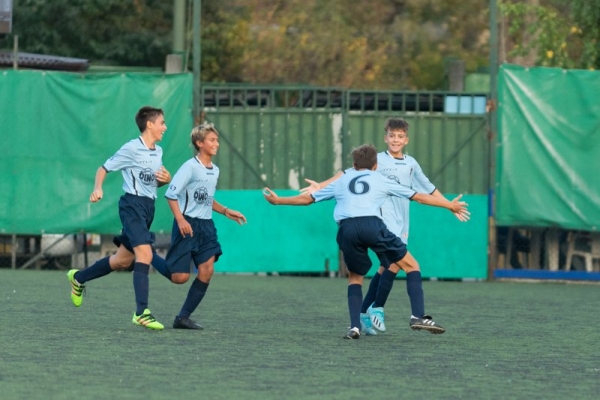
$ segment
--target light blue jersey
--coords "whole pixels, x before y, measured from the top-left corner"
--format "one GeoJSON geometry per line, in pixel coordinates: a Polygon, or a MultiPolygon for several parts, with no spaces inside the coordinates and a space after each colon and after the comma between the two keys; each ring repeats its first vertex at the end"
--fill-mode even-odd
{"type": "Polygon", "coordinates": [[[178,201],[179,208],[182,214],[192,218],[205,219],[212,219],[212,208],[213,200],[219,176],[219,168],[213,163],[211,168],[206,167],[195,157],[183,164],[175,174],[168,189],[165,194],[166,198],[178,201]]]}
{"type": "Polygon", "coordinates": [[[110,158],[104,163],[103,168],[108,172],[121,170],[124,181],[123,188],[125,192],[133,195],[147,197],[155,200],[157,196],[157,188],[156,173],[162,165],[162,148],[156,145],[154,149],[150,149],[146,146],[141,137],[139,137],[126,143],[110,158]]]}
{"type": "MultiPolygon", "coordinates": [[[[412,189],[416,192],[430,194],[434,192],[436,188],[425,175],[417,161],[411,156],[406,155],[401,159],[392,157],[387,151],[378,153],[377,157],[378,161],[377,171],[392,180],[405,187],[412,189]]],[[[408,241],[409,225],[409,210],[410,202],[407,198],[391,197],[382,205],[382,214],[384,222],[389,230],[397,236],[401,238],[406,245],[408,241]]]]}
{"type": "Polygon", "coordinates": [[[316,202],[327,200],[335,198],[336,204],[334,211],[334,218],[336,222],[349,218],[368,216],[375,216],[382,219],[381,208],[385,201],[391,196],[400,196],[404,198],[410,198],[415,195],[415,191],[407,187],[398,184],[392,180],[386,178],[381,174],[377,172],[369,170],[363,170],[347,169],[340,178],[334,181],[322,189],[312,194],[316,202]]]}

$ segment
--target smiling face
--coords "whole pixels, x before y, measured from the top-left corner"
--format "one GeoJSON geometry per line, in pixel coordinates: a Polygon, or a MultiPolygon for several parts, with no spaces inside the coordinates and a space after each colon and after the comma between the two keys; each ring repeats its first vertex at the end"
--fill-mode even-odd
{"type": "Polygon", "coordinates": [[[197,147],[201,156],[204,155],[211,157],[216,156],[219,146],[219,138],[215,131],[208,131],[201,142],[201,140],[196,141],[197,147]]]}
{"type": "Polygon", "coordinates": [[[403,156],[403,149],[409,142],[408,131],[401,129],[388,129],[387,133],[384,136],[384,140],[387,145],[389,154],[394,157],[399,158],[403,156]]]}
{"type": "Polygon", "coordinates": [[[161,141],[167,128],[164,117],[161,113],[153,120],[155,121],[149,120],[147,123],[146,128],[146,132],[149,138],[152,142],[157,142],[161,141]]]}

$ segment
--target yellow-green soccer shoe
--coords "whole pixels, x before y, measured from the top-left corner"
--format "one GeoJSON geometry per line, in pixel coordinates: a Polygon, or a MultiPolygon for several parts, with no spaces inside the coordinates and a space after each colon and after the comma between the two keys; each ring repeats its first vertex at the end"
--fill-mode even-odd
{"type": "Polygon", "coordinates": [[[149,309],[145,309],[142,315],[137,316],[134,312],[132,321],[134,325],[141,326],[149,329],[156,330],[163,330],[164,326],[154,318],[149,309]]]}
{"type": "Polygon", "coordinates": [[[86,285],[80,284],[76,281],[74,277],[75,273],[79,271],[78,269],[71,269],[67,274],[68,279],[71,286],[71,298],[72,302],[76,307],[80,307],[82,303],[83,297],[83,293],[86,285]]]}

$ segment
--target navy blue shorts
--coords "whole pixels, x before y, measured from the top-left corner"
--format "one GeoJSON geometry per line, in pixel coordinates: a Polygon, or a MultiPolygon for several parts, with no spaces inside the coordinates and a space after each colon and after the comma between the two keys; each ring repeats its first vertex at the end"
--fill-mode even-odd
{"type": "Polygon", "coordinates": [[[344,219],[340,223],[337,236],[337,242],[340,248],[343,253],[343,257],[349,271],[363,276],[367,274],[372,265],[368,252],[369,247],[381,260],[381,256],[388,260],[394,260],[391,262],[396,262],[402,259],[407,253],[406,245],[395,235],[388,230],[383,222],[380,218],[372,216],[362,217],[344,219]]]}
{"type": "Polygon", "coordinates": [[[155,208],[155,200],[145,197],[132,195],[128,193],[120,197],[119,204],[119,214],[123,228],[120,236],[116,237],[113,241],[115,244],[120,243],[129,251],[134,253],[133,248],[138,246],[147,244],[152,245],[154,242],[154,234],[149,231],[154,218],[155,208]]]}
{"type": "Polygon", "coordinates": [[[193,232],[193,236],[182,237],[177,222],[173,222],[171,241],[171,245],[165,259],[171,273],[189,273],[191,261],[197,266],[207,261],[213,256],[215,256],[215,263],[222,253],[221,247],[218,241],[217,232],[216,228],[212,219],[201,219],[184,216],[186,220],[190,223],[193,232]]]}

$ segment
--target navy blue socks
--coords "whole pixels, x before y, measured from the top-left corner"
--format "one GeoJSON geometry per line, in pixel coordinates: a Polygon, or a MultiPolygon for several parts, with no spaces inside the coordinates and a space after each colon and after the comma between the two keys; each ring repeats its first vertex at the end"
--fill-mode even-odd
{"type": "Polygon", "coordinates": [[[358,328],[360,331],[360,310],[362,302],[362,286],[358,284],[352,284],[348,286],[348,305],[350,317],[351,324],[351,328],[358,328]]]}
{"type": "Polygon", "coordinates": [[[385,269],[381,276],[375,300],[373,307],[384,307],[384,306],[391,291],[397,274],[393,272],[388,269],[385,269]]]}
{"type": "Polygon", "coordinates": [[[411,306],[411,312],[414,317],[420,318],[425,315],[424,296],[422,285],[422,279],[420,271],[414,271],[407,274],[407,292],[410,300],[411,306]]]}
{"type": "Polygon", "coordinates": [[[133,277],[133,283],[135,295],[136,303],[136,315],[142,315],[145,309],[148,308],[149,288],[149,265],[143,263],[137,262],[134,264],[133,277]]]}
{"type": "Polygon", "coordinates": [[[379,285],[381,274],[376,273],[373,277],[370,283],[367,293],[364,298],[361,309],[361,313],[366,313],[368,308],[374,303],[377,293],[379,285]]]}
{"type": "Polygon", "coordinates": [[[88,281],[99,278],[114,271],[110,268],[109,260],[110,256],[108,256],[96,261],[96,262],[87,268],[83,270],[79,271],[74,274],[74,278],[78,283],[83,284],[88,281]]]}
{"type": "Polygon", "coordinates": [[[155,270],[168,279],[171,280],[171,273],[164,258],[163,258],[155,252],[153,254],[153,258],[151,263],[155,270]]]}
{"type": "Polygon", "coordinates": [[[209,285],[208,283],[203,282],[196,278],[191,285],[186,299],[179,314],[179,317],[189,317],[195,310],[205,295],[206,292],[209,285]]]}

